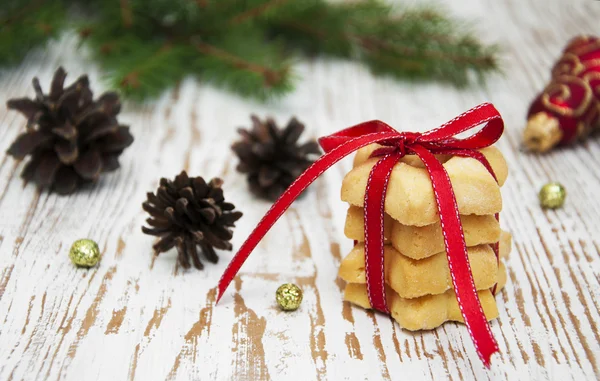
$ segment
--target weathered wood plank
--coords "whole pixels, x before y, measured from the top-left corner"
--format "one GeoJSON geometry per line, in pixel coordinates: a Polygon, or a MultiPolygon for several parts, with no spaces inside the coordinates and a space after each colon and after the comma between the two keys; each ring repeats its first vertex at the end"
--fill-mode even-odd
{"type": "MultiPolygon", "coordinates": [[[[599,1],[445,1],[453,12],[479,20],[482,39],[502,44],[505,75],[492,78],[486,87],[462,91],[440,85],[405,84],[371,76],[365,68],[351,63],[316,60],[298,66],[303,79],[296,92],[280,102],[266,105],[249,102],[187,79],[155,102],[140,106],[126,105],[122,120],[131,125],[137,141],[122,157],[122,170],[104,177],[99,184],[71,197],[61,197],[38,192],[18,179],[22,167],[6,156],[0,159],[0,353],[0,379],[210,379],[493,379],[596,379],[600,374],[600,237],[600,171],[600,139],[592,139],[582,145],[539,156],[522,152],[520,136],[528,103],[547,80],[551,66],[567,39],[578,33],[598,33],[599,1]],[[503,189],[504,205],[502,225],[513,233],[514,245],[508,264],[509,283],[498,297],[500,318],[491,325],[501,349],[489,372],[482,368],[464,326],[449,323],[432,332],[412,333],[401,330],[389,317],[364,311],[341,302],[343,286],[335,277],[340,262],[352,244],[341,234],[346,208],[339,200],[339,186],[351,163],[347,159],[319,179],[274,228],[247,263],[221,304],[215,309],[215,285],[231,254],[222,252],[220,263],[201,272],[178,269],[174,253],[152,257],[152,240],[139,231],[145,217],[140,206],[146,191],[153,190],[160,176],[173,176],[182,169],[208,177],[221,176],[225,181],[226,195],[246,213],[235,232],[234,247],[238,247],[270,205],[248,195],[243,177],[235,171],[236,161],[228,147],[237,138],[235,127],[248,124],[250,114],[273,115],[282,123],[294,114],[307,124],[309,136],[319,136],[367,119],[381,119],[399,128],[424,131],[483,101],[493,101],[505,118],[507,132],[499,144],[510,166],[510,178],[503,189]],[[72,268],[66,255],[71,242],[80,237],[91,237],[99,243],[105,257],[97,268],[86,270],[72,268]],[[565,183],[570,194],[564,209],[543,212],[537,205],[537,189],[550,179],[565,183]],[[299,312],[286,314],[274,306],[274,291],[283,281],[301,284],[306,297],[299,312]]],[[[92,82],[98,84],[98,72],[75,48],[75,37],[66,36],[46,51],[33,53],[18,70],[0,73],[0,102],[32,92],[29,82],[34,74],[47,84],[55,67],[62,63],[73,78],[89,67],[92,82]]],[[[0,150],[5,150],[25,124],[15,112],[0,113],[0,150]]]]}

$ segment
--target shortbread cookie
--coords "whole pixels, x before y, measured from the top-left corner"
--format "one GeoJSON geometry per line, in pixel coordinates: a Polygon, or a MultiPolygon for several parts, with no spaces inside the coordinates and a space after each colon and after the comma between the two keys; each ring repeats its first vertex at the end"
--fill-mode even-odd
{"type": "MultiPolygon", "coordinates": [[[[385,210],[392,218],[405,225],[422,226],[431,224],[439,220],[438,213],[430,178],[425,168],[411,165],[403,161],[416,160],[407,156],[393,168],[389,182],[385,202],[385,210]]],[[[502,201],[499,186],[492,176],[482,164],[475,159],[453,156],[443,164],[451,180],[460,214],[492,215],[502,210],[502,201]]],[[[354,168],[346,175],[343,181],[341,195],[342,200],[356,206],[363,207],[366,185],[370,172],[378,159],[373,158],[365,161],[354,168]]],[[[507,168],[503,157],[496,148],[489,147],[481,150],[488,159],[498,178],[500,185],[505,181],[507,174],[507,168]]]]}
{"type": "Polygon", "coordinates": [[[498,278],[497,288],[496,292],[498,293],[499,292],[503,289],[507,282],[507,272],[506,267],[504,263],[504,258],[499,261],[498,278]]]}
{"type": "MultiPolygon", "coordinates": [[[[385,282],[403,298],[413,298],[433,294],[441,294],[453,287],[447,259],[445,252],[441,252],[428,258],[420,260],[415,260],[402,255],[390,245],[384,245],[385,282]]],[[[468,248],[468,256],[476,288],[482,290],[491,288],[498,280],[498,261],[490,245],[480,245],[468,248]]],[[[349,283],[366,283],[364,248],[364,244],[358,244],[353,249],[341,262],[338,274],[340,278],[349,283]]]]}
{"type": "MultiPolygon", "coordinates": [[[[344,231],[345,236],[353,240],[364,242],[364,210],[362,207],[350,206],[347,213],[344,231]]],[[[389,241],[394,221],[387,213],[384,213],[384,239],[389,241]]]]}
{"type": "Polygon", "coordinates": [[[512,237],[511,233],[502,230],[499,242],[499,255],[501,259],[505,259],[508,258],[510,252],[512,247],[512,237]]]}
{"type": "MultiPolygon", "coordinates": [[[[394,247],[403,254],[414,259],[421,259],[445,250],[444,238],[442,232],[441,224],[437,222],[432,224],[420,227],[411,226],[394,223],[392,229],[391,237],[391,242],[394,247]]],[[[501,231],[499,223],[494,216],[490,215],[479,216],[477,215],[460,215],[465,241],[467,246],[472,246],[497,242],[501,239],[501,231]]]]}
{"type": "MultiPolygon", "coordinates": [[[[508,172],[508,167],[502,154],[494,145],[480,150],[485,155],[494,170],[500,184],[502,186],[507,178],[508,172]]],[[[383,147],[377,144],[372,144],[358,150],[353,161],[353,167],[357,167],[370,159],[370,155],[377,149],[383,147]]],[[[424,165],[418,156],[414,155],[407,155],[401,159],[401,161],[412,166],[420,168],[424,168],[424,165]]],[[[447,162],[453,156],[449,155],[435,155],[437,159],[443,163],[447,162]]]]}
{"type": "MultiPolygon", "coordinates": [[[[386,287],[386,295],[391,314],[401,327],[412,331],[433,329],[448,321],[464,322],[453,290],[449,290],[442,294],[425,296],[411,299],[402,298],[390,287],[386,287]]],[[[353,283],[347,283],[343,299],[366,309],[371,308],[365,284],[353,283]]],[[[495,300],[490,290],[480,290],[478,294],[480,302],[487,319],[492,320],[499,316],[495,300]]],[[[497,291],[501,290],[504,286],[506,281],[506,268],[500,263],[500,275],[497,291]]]]}
{"type": "MultiPolygon", "coordinates": [[[[362,148],[357,151],[353,161],[353,168],[363,163],[369,159],[371,154],[377,149],[384,147],[378,144],[371,144],[367,146],[362,148]]],[[[419,157],[415,155],[407,155],[401,159],[401,161],[410,165],[421,168],[425,168],[423,164],[419,157]]],[[[453,156],[449,155],[435,155],[437,159],[443,163],[449,160],[453,156]]]]}
{"type": "MultiPolygon", "coordinates": [[[[444,250],[444,241],[439,221],[432,224],[420,227],[403,225],[395,221],[385,213],[384,218],[384,236],[386,240],[391,240],[392,245],[403,254],[414,259],[422,259],[444,250]]],[[[480,216],[471,215],[460,216],[467,246],[492,243],[499,241],[501,229],[498,222],[493,215],[480,216]]],[[[358,241],[364,241],[364,221],[363,208],[351,205],[347,213],[344,233],[350,239],[358,241]]]]}

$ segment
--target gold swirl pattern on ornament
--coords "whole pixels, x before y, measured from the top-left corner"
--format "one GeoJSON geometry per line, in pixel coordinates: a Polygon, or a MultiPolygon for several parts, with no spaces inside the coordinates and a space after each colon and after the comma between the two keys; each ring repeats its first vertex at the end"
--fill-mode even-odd
{"type": "MultiPolygon", "coordinates": [[[[574,47],[570,48],[571,47],[566,47],[569,52],[579,56],[592,52],[600,50],[600,40],[596,40],[596,41],[586,45],[574,47]]],[[[583,42],[591,41],[591,38],[586,37],[585,41],[583,42]]]]}
{"type": "MultiPolygon", "coordinates": [[[[594,94],[600,96],[600,72],[589,72],[585,74],[584,74],[582,78],[588,83],[592,90],[594,94]],[[594,86],[592,86],[592,81],[594,80],[598,80],[598,85],[594,86]]],[[[600,101],[600,98],[597,100],[600,101]]]]}
{"type": "Polygon", "coordinates": [[[568,51],[581,43],[585,43],[593,39],[589,36],[583,35],[579,35],[570,40],[566,47],[564,49],[565,52],[568,51]]]}
{"type": "Polygon", "coordinates": [[[579,139],[584,138],[588,136],[593,130],[600,128],[600,102],[595,102],[591,110],[583,116],[583,120],[580,121],[577,126],[577,135],[579,139]]]}
{"type": "Polygon", "coordinates": [[[542,103],[547,109],[552,111],[559,115],[567,117],[572,117],[576,118],[581,116],[589,106],[591,101],[593,98],[592,90],[587,82],[577,77],[563,75],[558,78],[564,83],[552,83],[545,88],[541,99],[542,103]],[[555,105],[550,101],[550,97],[558,92],[557,99],[564,101],[568,100],[572,96],[571,91],[566,83],[581,86],[584,91],[583,99],[577,107],[572,109],[568,109],[555,105]]]}
{"type": "Polygon", "coordinates": [[[556,64],[552,71],[552,76],[555,77],[565,74],[572,74],[577,75],[586,68],[581,62],[578,56],[574,54],[570,53],[565,53],[559,60],[556,64]]]}
{"type": "Polygon", "coordinates": [[[600,58],[596,58],[598,59],[585,60],[587,61],[582,62],[582,65],[586,68],[584,69],[588,69],[592,67],[600,66],[600,58]]]}
{"type": "Polygon", "coordinates": [[[558,100],[567,102],[566,101],[571,97],[571,89],[567,86],[563,84],[557,84],[551,83],[547,88],[548,96],[554,95],[558,100]],[[560,92],[560,94],[556,94],[556,92],[560,92]]]}

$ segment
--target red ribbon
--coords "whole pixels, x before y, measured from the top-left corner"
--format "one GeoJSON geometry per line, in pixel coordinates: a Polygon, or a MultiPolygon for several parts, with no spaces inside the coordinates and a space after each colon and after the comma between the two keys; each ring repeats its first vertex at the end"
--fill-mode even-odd
{"type": "Polygon", "coordinates": [[[485,366],[489,368],[491,355],[498,351],[498,346],[492,334],[478,297],[469,263],[465,241],[456,200],[448,174],[442,164],[436,159],[435,154],[447,154],[473,158],[481,162],[495,178],[494,172],[484,155],[477,150],[490,146],[499,139],[503,132],[504,126],[501,116],[492,104],[484,103],[460,115],[439,127],[424,133],[399,132],[381,121],[366,122],[319,139],[325,154],[299,176],[273,205],[243,244],[226,269],[218,284],[217,303],[252,251],[272,226],[302,192],[329,167],[356,150],[373,143],[383,145],[370,156],[382,157],[371,170],[367,184],[364,203],[365,229],[365,264],[368,295],[373,308],[389,314],[385,293],[383,243],[383,227],[384,203],[387,186],[393,166],[405,155],[417,155],[423,162],[430,176],[438,209],[453,286],[461,312],[478,354],[485,366]],[[485,123],[481,130],[465,138],[459,138],[455,136],[485,123]]]}

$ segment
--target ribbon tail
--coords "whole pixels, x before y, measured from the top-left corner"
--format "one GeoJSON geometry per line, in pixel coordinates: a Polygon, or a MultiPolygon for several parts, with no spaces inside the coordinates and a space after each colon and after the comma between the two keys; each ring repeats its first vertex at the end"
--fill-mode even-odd
{"type": "Polygon", "coordinates": [[[449,177],[442,164],[437,160],[433,154],[421,145],[416,144],[410,147],[422,160],[430,176],[438,209],[451,276],[456,297],[467,328],[475,346],[477,352],[486,367],[490,368],[490,358],[492,354],[498,351],[498,345],[494,338],[484,312],[481,306],[475,286],[468,258],[467,251],[455,196],[449,177]]]}
{"type": "MultiPolygon", "coordinates": [[[[475,159],[479,161],[488,171],[492,176],[497,183],[498,183],[497,177],[491,165],[487,159],[484,154],[478,151],[471,150],[455,149],[450,149],[448,150],[440,150],[439,153],[448,154],[465,157],[470,157],[475,159]]],[[[500,259],[499,242],[495,242],[492,246],[494,252],[497,260],[498,272],[500,271],[500,259]]],[[[497,289],[498,284],[497,283],[492,287],[491,291],[494,296],[496,295],[497,289]]],[[[499,213],[495,213],[495,217],[498,222],[500,222],[500,218],[499,213]]]]}
{"type": "Polygon", "coordinates": [[[366,276],[368,297],[372,308],[389,314],[390,313],[387,303],[385,285],[384,248],[384,212],[385,196],[387,191],[387,187],[392,170],[401,157],[399,153],[392,153],[385,156],[377,162],[370,172],[365,193],[364,204],[365,262],[365,270],[366,276]]]}
{"type": "MultiPolygon", "coordinates": [[[[474,158],[480,162],[488,171],[492,176],[497,183],[498,183],[497,177],[491,165],[485,156],[485,155],[478,151],[459,151],[456,155],[462,156],[466,156],[474,158]]],[[[498,268],[498,275],[500,272],[500,259],[499,242],[497,242],[491,246],[495,254],[498,268]]],[[[492,288],[491,291],[494,296],[496,295],[498,283],[496,282],[492,288]]],[[[495,217],[499,224],[500,222],[500,217],[499,213],[495,213],[495,217]]]]}
{"type": "Polygon", "coordinates": [[[218,304],[225,291],[253,250],[259,242],[274,224],[289,207],[298,196],[317,178],[330,167],[351,153],[367,145],[383,140],[388,139],[398,133],[383,133],[380,132],[363,135],[349,140],[332,149],[317,160],[304,172],[297,178],[272,206],[246,240],[231,261],[220,279],[218,285],[218,295],[216,300],[218,304]]]}

